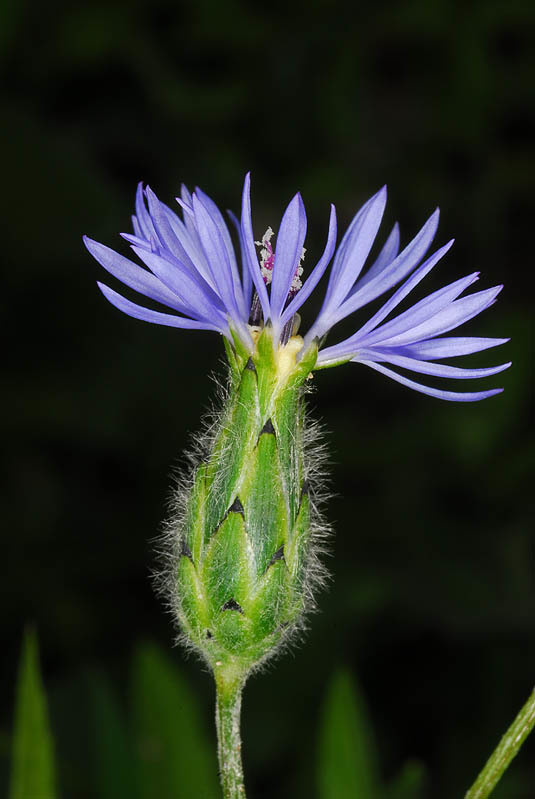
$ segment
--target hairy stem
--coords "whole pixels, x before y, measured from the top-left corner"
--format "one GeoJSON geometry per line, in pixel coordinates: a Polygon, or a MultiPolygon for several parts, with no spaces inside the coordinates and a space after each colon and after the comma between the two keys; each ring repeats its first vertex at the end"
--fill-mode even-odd
{"type": "Polygon", "coordinates": [[[216,691],[216,724],[218,740],[218,755],[220,776],[224,799],[245,799],[245,793],[241,753],[240,718],[242,692],[245,680],[241,672],[229,674],[225,669],[215,673],[216,691]]]}
{"type": "Polygon", "coordinates": [[[526,703],[502,738],[473,785],[466,794],[465,799],[485,799],[489,796],[507,768],[518,752],[524,741],[535,725],[535,689],[526,703]]]}

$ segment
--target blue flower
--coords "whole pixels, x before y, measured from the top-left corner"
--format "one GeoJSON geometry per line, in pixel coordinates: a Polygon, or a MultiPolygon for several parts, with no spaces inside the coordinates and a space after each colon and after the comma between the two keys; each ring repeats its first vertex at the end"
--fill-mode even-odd
{"type": "Polygon", "coordinates": [[[379,228],[386,203],[385,186],[361,206],[336,249],[336,209],[331,205],[327,242],[323,254],[306,279],[301,281],[307,221],[301,195],[296,193],[283,214],[273,251],[270,228],[259,242],[253,232],[250,199],[250,178],[247,174],[243,188],[241,221],[230,215],[238,233],[241,252],[241,271],[227,225],[215,203],[197,187],[192,195],[184,186],[178,201],[183,211],[183,219],[158,199],[149,187],[138,186],[132,235],[122,234],[146,269],[105,246],[84,236],[86,247],[102,266],[125,285],[175,312],[167,313],[140,306],[99,282],[100,290],[113,305],[130,316],[156,324],[217,331],[231,340],[234,333],[252,351],[254,330],[270,321],[275,344],[285,343],[296,328],[296,313],[310,295],[333,260],[321,311],[303,339],[303,352],[313,340],[320,343],[316,369],[349,361],[362,363],[415,390],[444,400],[475,401],[497,394],[503,389],[469,392],[446,391],[422,385],[389,368],[384,364],[435,377],[461,379],[486,377],[507,369],[510,363],[488,368],[463,368],[437,363],[442,359],[474,353],[505,343],[509,339],[442,336],[494,304],[502,285],[460,297],[480,276],[477,271],[428,295],[404,312],[391,316],[397,307],[448,251],[453,240],[426,257],[438,227],[438,208],[401,252],[399,230],[396,223],[375,261],[362,273],[379,228]],[[398,286],[397,290],[353,335],[331,346],[322,347],[326,335],[339,321],[398,286]]]}

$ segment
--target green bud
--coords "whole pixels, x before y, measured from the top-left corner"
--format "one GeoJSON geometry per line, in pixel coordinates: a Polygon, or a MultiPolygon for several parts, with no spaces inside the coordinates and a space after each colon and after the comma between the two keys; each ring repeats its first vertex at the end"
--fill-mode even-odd
{"type": "Polygon", "coordinates": [[[302,351],[302,339],[295,335],[283,347],[274,348],[269,326],[260,331],[252,330],[256,348],[252,355],[227,343],[229,386],[220,416],[209,428],[208,441],[199,442],[205,457],[197,458],[187,486],[179,489],[176,514],[168,529],[172,568],[167,570],[165,584],[182,631],[182,639],[199,651],[214,670],[221,668],[244,675],[274,652],[302,625],[304,611],[310,606],[312,590],[322,576],[317,561],[317,542],[323,533],[320,516],[312,497],[317,497],[318,450],[311,447],[305,418],[304,397],[306,382],[316,362],[317,350],[313,345],[298,360],[296,355],[302,351]]]}

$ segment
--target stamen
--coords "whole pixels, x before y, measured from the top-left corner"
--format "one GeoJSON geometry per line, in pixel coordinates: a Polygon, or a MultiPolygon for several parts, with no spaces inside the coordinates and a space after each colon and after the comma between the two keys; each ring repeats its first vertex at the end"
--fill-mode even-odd
{"type": "Polygon", "coordinates": [[[301,277],[303,273],[303,268],[302,263],[304,259],[306,251],[306,248],[303,247],[299,262],[289,290],[289,299],[293,298],[302,286],[301,277]]]}
{"type": "Polygon", "coordinates": [[[293,316],[284,326],[280,338],[280,344],[283,348],[287,344],[291,337],[293,328],[293,316]]]}
{"type": "MultiPolygon", "coordinates": [[[[274,233],[273,229],[269,226],[263,236],[261,241],[255,241],[256,246],[261,247],[260,254],[260,267],[262,276],[265,284],[268,285],[272,282],[275,254],[271,242],[274,233]]],[[[303,273],[302,262],[305,256],[306,250],[303,246],[302,252],[288,293],[288,301],[292,299],[302,286],[301,277],[303,273]]],[[[249,322],[250,325],[257,325],[261,322],[262,316],[260,301],[257,293],[255,290],[253,297],[250,313],[249,322]]],[[[294,323],[292,317],[285,326],[281,338],[281,343],[285,345],[291,336],[294,323]]]]}
{"type": "Polygon", "coordinates": [[[262,247],[260,254],[261,259],[260,264],[261,271],[265,284],[268,285],[272,282],[272,272],[274,264],[274,255],[273,248],[270,242],[273,235],[273,231],[271,227],[269,227],[264,234],[261,241],[255,241],[255,245],[262,247]]]}
{"type": "MultiPolygon", "coordinates": [[[[262,248],[260,252],[260,265],[261,271],[265,284],[268,285],[272,282],[272,275],[274,264],[274,253],[271,241],[275,231],[269,226],[263,236],[261,241],[255,241],[256,245],[262,248]]],[[[292,298],[302,286],[301,277],[303,273],[302,263],[307,249],[303,247],[299,262],[289,290],[289,298],[292,298]]]]}
{"type": "Polygon", "coordinates": [[[257,326],[261,323],[262,319],[262,310],[260,300],[258,294],[256,290],[254,290],[250,312],[249,321],[249,325],[257,326]]]}

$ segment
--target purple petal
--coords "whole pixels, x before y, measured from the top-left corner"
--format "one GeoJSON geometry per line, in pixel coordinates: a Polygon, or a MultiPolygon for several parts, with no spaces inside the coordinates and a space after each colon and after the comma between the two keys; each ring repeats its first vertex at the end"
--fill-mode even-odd
{"type": "Polygon", "coordinates": [[[234,249],[226,223],[221,213],[214,202],[203,192],[198,188],[195,189],[195,198],[200,200],[217,231],[218,246],[221,242],[226,252],[226,259],[229,269],[229,273],[234,289],[233,294],[237,301],[241,316],[244,320],[248,318],[249,307],[246,303],[243,294],[242,285],[239,274],[234,249]]]}
{"type": "Polygon", "coordinates": [[[373,244],[382,219],[386,202],[386,187],[384,187],[366,202],[353,219],[341,242],[334,260],[324,304],[325,310],[338,307],[345,298],[357,279],[373,244]]]}
{"type": "MultiPolygon", "coordinates": [[[[382,341],[384,326],[377,329],[375,333],[371,333],[394,309],[431,270],[453,244],[453,240],[437,251],[424,262],[413,274],[371,318],[354,334],[338,344],[325,349],[320,352],[320,362],[325,362],[348,356],[355,352],[365,343],[369,345],[373,336],[382,341]]],[[[413,312],[415,306],[405,313],[413,312]]],[[[393,322],[402,319],[400,315],[393,322]]],[[[428,302],[429,297],[423,301],[428,302]]]]}
{"type": "Polygon", "coordinates": [[[225,319],[225,308],[220,299],[200,275],[192,276],[188,269],[177,261],[172,263],[160,256],[146,251],[134,246],[133,250],[164,285],[170,289],[189,310],[188,315],[200,316],[206,319],[212,319],[215,315],[221,319],[225,319]]]}
{"type": "Polygon", "coordinates": [[[193,215],[192,204],[192,196],[188,189],[186,185],[182,183],[181,186],[181,198],[182,202],[190,208],[193,215]]]}
{"type": "Polygon", "coordinates": [[[359,361],[359,362],[412,389],[421,393],[437,398],[449,401],[472,402],[482,400],[502,392],[504,388],[493,389],[485,391],[473,392],[454,392],[441,390],[425,386],[402,376],[391,370],[379,364],[369,361],[359,361]]]}
{"type": "Polygon", "coordinates": [[[151,244],[144,239],[132,234],[123,233],[118,234],[126,241],[131,245],[135,245],[145,250],[152,251],[151,244]]]}
{"type": "Polygon", "coordinates": [[[193,209],[190,205],[180,198],[175,198],[176,200],[183,210],[183,215],[184,223],[189,233],[192,237],[196,236],[196,228],[195,217],[193,209]]]}
{"type": "Polygon", "coordinates": [[[464,379],[474,379],[487,377],[496,374],[510,367],[511,361],[498,366],[485,368],[462,368],[428,362],[400,355],[388,349],[372,348],[358,353],[358,361],[365,361],[370,360],[389,363],[418,373],[447,378],[464,379]]]}
{"type": "Polygon", "coordinates": [[[201,329],[212,330],[228,335],[228,330],[222,325],[219,326],[207,321],[199,321],[150,310],[134,303],[128,300],[104,284],[98,282],[97,284],[108,301],[122,312],[128,315],[141,320],[157,324],[181,328],[201,329]]]}
{"type": "Polygon", "coordinates": [[[372,301],[382,294],[388,291],[407,276],[417,265],[428,249],[434,237],[438,225],[439,209],[436,209],[416,236],[394,260],[381,273],[377,275],[366,284],[366,276],[360,281],[350,296],[333,315],[332,324],[342,319],[359,308],[372,301]]]}
{"type": "Polygon", "coordinates": [[[453,239],[426,260],[413,274],[371,318],[357,333],[361,337],[377,327],[402,301],[431,270],[453,245],[453,239]]]}
{"type": "Polygon", "coordinates": [[[199,198],[215,223],[222,238],[226,249],[229,260],[237,271],[237,266],[235,256],[234,249],[227,225],[222,214],[214,201],[206,194],[200,188],[196,187],[195,193],[199,198]]]}
{"type": "Polygon", "coordinates": [[[134,234],[141,239],[142,238],[144,238],[143,233],[140,226],[136,216],[132,214],[131,218],[134,234]]]}
{"type": "Polygon", "coordinates": [[[193,205],[195,213],[195,220],[206,259],[219,294],[228,312],[235,321],[241,320],[247,322],[243,310],[243,304],[236,295],[235,287],[233,282],[231,265],[220,233],[217,226],[200,200],[193,194],[193,205]]]}
{"type": "Polygon", "coordinates": [[[410,357],[415,357],[422,360],[447,358],[471,354],[507,343],[511,339],[507,338],[452,337],[442,338],[416,342],[413,344],[403,347],[403,353],[410,357]]]}
{"type": "Polygon", "coordinates": [[[156,232],[149,214],[146,208],[143,188],[143,184],[140,182],[137,187],[135,204],[137,221],[144,238],[148,241],[152,238],[157,238],[156,232]]]}
{"type": "Polygon", "coordinates": [[[185,185],[181,184],[181,197],[176,199],[184,211],[183,217],[185,226],[188,232],[188,233],[199,249],[201,249],[201,246],[198,233],[196,226],[195,217],[193,209],[193,199],[191,194],[185,185]]]}
{"type": "Polygon", "coordinates": [[[272,321],[278,320],[281,314],[300,260],[306,233],[306,217],[302,200],[299,194],[296,194],[289,204],[283,216],[277,233],[275,255],[270,294],[270,301],[272,316],[272,321]]]}
{"type": "Polygon", "coordinates": [[[164,248],[177,255],[182,249],[176,235],[171,226],[168,216],[165,212],[163,205],[148,185],[146,191],[147,200],[152,223],[159,240],[164,248]]]}
{"type": "Polygon", "coordinates": [[[419,325],[401,334],[381,341],[383,345],[399,346],[413,343],[419,340],[423,340],[439,335],[457,327],[480,313],[492,304],[503,286],[499,286],[469,295],[453,302],[441,312],[419,325]]]}
{"type": "Polygon", "coordinates": [[[271,318],[271,309],[266,287],[261,273],[254,242],[254,236],[252,226],[250,196],[250,173],[247,173],[244,183],[242,197],[242,205],[241,224],[244,247],[247,256],[246,260],[260,301],[265,322],[271,318]]]}
{"type": "Polygon", "coordinates": [[[85,236],[83,240],[86,247],[92,256],[111,274],[127,286],[144,295],[179,311],[184,313],[184,307],[179,298],[162,283],[157,277],[110,248],[85,236]]]}
{"type": "Polygon", "coordinates": [[[176,237],[177,243],[175,255],[183,264],[191,267],[191,270],[199,272],[202,276],[214,290],[216,288],[196,231],[194,238],[183,222],[166,204],[159,202],[166,214],[170,225],[176,237]]]}
{"type": "Polygon", "coordinates": [[[382,272],[384,268],[390,264],[397,256],[399,252],[400,236],[399,224],[396,222],[386,242],[373,265],[369,268],[359,281],[359,288],[369,283],[371,279],[375,277],[382,272]]]}
{"type": "Polygon", "coordinates": [[[399,336],[407,331],[411,331],[427,320],[437,316],[439,312],[446,308],[466,289],[478,279],[480,273],[476,272],[452,283],[436,291],[424,298],[389,322],[385,324],[363,337],[363,345],[367,347],[392,338],[399,336]]]}
{"type": "Polygon", "coordinates": [[[194,216],[192,195],[184,184],[181,184],[181,196],[175,198],[185,213],[184,221],[187,226],[194,220],[194,216]]]}
{"type": "Polygon", "coordinates": [[[247,255],[243,238],[241,226],[239,221],[235,215],[231,210],[226,210],[237,232],[240,244],[241,259],[242,267],[242,279],[243,291],[247,306],[250,310],[252,297],[252,279],[251,272],[247,265],[247,255]]]}
{"type": "Polygon", "coordinates": [[[302,287],[293,298],[284,311],[281,318],[281,325],[284,325],[305,301],[310,295],[324,273],[332,257],[336,244],[337,223],[336,218],[336,211],[334,205],[331,206],[327,243],[320,259],[304,283],[302,287]]]}

